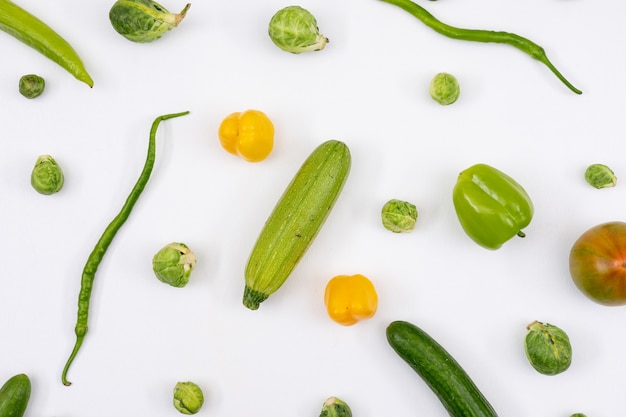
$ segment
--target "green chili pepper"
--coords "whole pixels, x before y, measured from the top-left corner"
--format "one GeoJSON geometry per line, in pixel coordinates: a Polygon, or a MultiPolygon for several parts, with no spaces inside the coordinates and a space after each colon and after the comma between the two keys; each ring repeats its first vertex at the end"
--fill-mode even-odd
{"type": "Polygon", "coordinates": [[[509,32],[459,28],[448,25],[442,22],[421,6],[409,0],[381,0],[399,7],[411,14],[433,30],[447,37],[454,39],[488,43],[500,43],[510,45],[518,49],[547,66],[558,79],[572,91],[577,94],[582,94],[582,91],[573,86],[556,68],[549,60],[543,48],[532,41],[528,39],[509,32]]]}
{"type": "Polygon", "coordinates": [[[62,383],[67,386],[72,384],[66,379],[69,368],[81,346],[88,329],[88,319],[90,298],[96,271],[115,235],[128,218],[134,206],[145,187],[150,177],[156,157],[156,132],[161,121],[189,114],[189,111],[159,116],[154,121],[150,130],[148,151],[143,169],[138,179],[117,216],[112,220],[106,228],[90,254],[84,267],[81,279],[81,286],[78,299],[78,307],[77,320],[75,328],[76,341],[73,349],[62,372],[62,383]]]}
{"type": "Polygon", "coordinates": [[[461,172],[453,191],[453,201],[457,216],[466,234],[478,244],[489,249],[497,249],[515,235],[522,237],[526,235],[520,230],[529,225],[533,215],[533,205],[531,199],[521,185],[504,173],[490,166],[483,164],[477,164],[461,172]]]}
{"type": "Polygon", "coordinates": [[[58,64],[79,80],[93,88],[93,80],[87,72],[79,56],[69,43],[45,23],[9,0],[0,0],[0,29],[14,37],[20,41],[36,50],[58,64]]]}

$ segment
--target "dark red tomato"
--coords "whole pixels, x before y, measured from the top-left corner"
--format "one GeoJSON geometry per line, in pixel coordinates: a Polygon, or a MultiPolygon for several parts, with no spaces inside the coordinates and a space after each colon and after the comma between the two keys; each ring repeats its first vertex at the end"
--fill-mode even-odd
{"type": "Polygon", "coordinates": [[[569,263],[571,277],[576,285],[587,297],[600,304],[611,306],[622,305],[626,304],[626,223],[620,222],[610,222],[595,226],[582,234],[574,244],[570,252],[569,263]]]}

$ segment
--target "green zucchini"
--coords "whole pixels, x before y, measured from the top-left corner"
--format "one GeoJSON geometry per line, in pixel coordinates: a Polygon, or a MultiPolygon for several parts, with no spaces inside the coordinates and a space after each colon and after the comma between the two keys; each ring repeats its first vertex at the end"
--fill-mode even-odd
{"type": "Polygon", "coordinates": [[[27,375],[23,374],[19,374],[10,378],[0,389],[0,417],[22,417],[24,414],[30,398],[31,390],[31,382],[27,375]]]}
{"type": "Polygon", "coordinates": [[[312,243],[325,221],[337,199],[349,174],[351,163],[351,157],[347,144],[336,140],[329,140],[318,146],[304,162],[283,193],[266,222],[251,252],[245,271],[245,286],[243,298],[243,304],[250,309],[257,310],[260,304],[281,287],[312,243]]]}
{"type": "Polygon", "coordinates": [[[386,332],[388,342],[400,357],[411,366],[414,371],[421,377],[437,396],[451,417],[497,417],[496,412],[463,369],[457,362],[443,347],[424,331],[413,324],[403,321],[394,321],[387,328],[386,332]]]}

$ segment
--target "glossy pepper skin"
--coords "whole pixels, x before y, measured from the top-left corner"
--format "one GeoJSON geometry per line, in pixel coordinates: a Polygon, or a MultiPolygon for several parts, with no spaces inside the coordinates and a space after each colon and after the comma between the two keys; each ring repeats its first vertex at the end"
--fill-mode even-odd
{"type": "Polygon", "coordinates": [[[482,247],[493,250],[500,248],[503,244],[514,236],[525,237],[522,229],[529,225],[534,211],[532,201],[523,187],[510,177],[502,172],[486,164],[476,164],[461,172],[453,191],[453,202],[457,216],[464,230],[469,237],[482,247]]]}
{"type": "Polygon", "coordinates": [[[222,122],[218,131],[219,140],[223,148],[230,153],[241,157],[250,162],[258,162],[263,160],[272,152],[274,141],[274,126],[272,122],[265,113],[258,110],[248,110],[241,112],[234,112],[227,116],[222,122]]]}
{"type": "Polygon", "coordinates": [[[325,291],[324,300],[329,317],[336,322],[342,325],[347,326],[353,325],[361,320],[370,318],[376,313],[378,302],[378,298],[376,290],[372,282],[366,277],[360,274],[354,275],[341,275],[333,277],[327,284],[325,291]]]}

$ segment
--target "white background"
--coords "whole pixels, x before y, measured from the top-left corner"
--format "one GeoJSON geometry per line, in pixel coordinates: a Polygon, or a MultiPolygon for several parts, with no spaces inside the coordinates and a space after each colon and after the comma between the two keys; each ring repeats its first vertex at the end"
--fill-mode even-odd
{"type": "MultiPolygon", "coordinates": [[[[448,415],[424,382],[388,346],[384,330],[391,320],[408,320],[425,329],[456,358],[502,417],[567,417],[575,411],[598,417],[623,416],[626,336],[624,308],[598,306],[578,292],[568,274],[568,252],[579,234],[598,223],[625,219],[626,185],[597,191],[584,181],[583,172],[590,163],[605,163],[626,180],[623,97],[626,93],[625,7],[622,1],[558,0],[445,0],[420,3],[443,21],[458,26],[515,32],[543,46],[552,62],[584,94],[574,95],[545,66],[510,46],[456,41],[437,34],[403,10],[376,0],[323,0],[288,3],[277,0],[194,1],[182,25],[152,44],[131,43],[113,31],[107,16],[113,1],[19,0],[20,5],[45,21],[75,46],[96,83],[91,90],[53,63],[8,35],[0,33],[0,95],[3,107],[0,117],[0,262],[2,266],[0,300],[0,381],[22,372],[32,379],[32,397],[25,415],[59,417],[176,416],[171,391],[178,380],[193,380],[203,388],[207,400],[199,415],[218,417],[318,415],[325,398],[336,395],[349,403],[356,417],[448,415]],[[244,263],[266,218],[297,168],[317,145],[331,138],[347,142],[354,162],[343,193],[314,244],[284,286],[253,312],[242,305],[244,263]],[[498,251],[483,250],[463,233],[452,206],[451,192],[460,171],[478,162],[491,164],[516,179],[530,193],[536,212],[525,239],[514,238],[498,251]],[[159,115],[189,110],[190,115],[162,122],[157,138],[157,161],[148,186],[102,261],[93,290],[89,332],[69,374],[71,387],[61,385],[61,371],[73,345],[76,304],[83,265],[101,233],[120,208],[143,166],[151,122],[159,115]],[[254,165],[223,151],[216,136],[218,125],[227,114],[251,108],[266,111],[276,126],[275,149],[268,159],[254,165]],[[323,302],[324,285],[333,275],[363,273],[374,282],[380,298],[376,317],[345,328],[328,319],[323,302]],[[296,3],[310,10],[330,42],[323,51],[295,56],[276,48],[267,35],[267,23],[278,9],[296,3]],[[524,327],[533,320],[555,323],[569,334],[574,350],[571,368],[559,376],[542,376],[530,366],[523,352],[524,327]],[[151,256],[171,240],[187,243],[199,259],[187,288],[175,289],[159,282],[152,273],[151,256]],[[67,180],[62,191],[49,197],[38,194],[29,185],[31,168],[39,154],[51,154],[63,168],[67,180]],[[408,199],[418,207],[419,219],[413,234],[394,235],[380,225],[380,208],[390,198],[408,199]],[[451,106],[440,106],[428,97],[429,79],[442,70],[456,75],[462,87],[461,98],[451,106]],[[45,94],[29,101],[16,91],[20,75],[37,72],[47,80],[45,94]]],[[[181,11],[185,2],[162,2],[171,11],[181,11]]]]}

